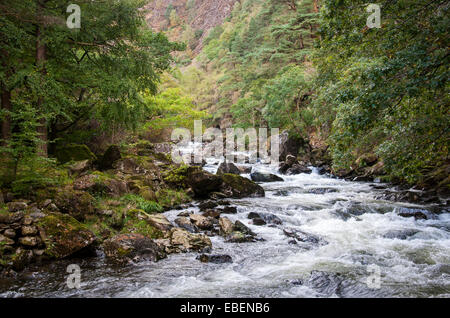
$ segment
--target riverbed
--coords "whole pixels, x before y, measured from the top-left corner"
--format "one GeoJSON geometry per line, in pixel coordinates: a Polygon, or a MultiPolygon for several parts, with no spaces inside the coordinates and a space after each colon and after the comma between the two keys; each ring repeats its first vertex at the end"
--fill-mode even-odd
{"type": "MultiPolygon", "coordinates": [[[[123,268],[110,267],[101,255],[92,258],[66,260],[28,270],[15,279],[0,281],[0,297],[450,297],[450,214],[448,209],[427,205],[416,205],[379,200],[383,187],[379,184],[346,181],[319,174],[314,168],[313,173],[282,177],[285,182],[262,183],[267,195],[263,198],[251,198],[227,201],[238,209],[238,214],[226,215],[233,221],[239,220],[249,227],[262,240],[250,243],[228,243],[220,236],[211,237],[213,248],[211,254],[225,254],[232,257],[232,263],[219,264],[203,263],[196,259],[197,253],[172,255],[158,263],[145,262],[123,268]],[[67,275],[66,268],[71,262],[81,266],[81,289],[69,289],[66,283],[67,275]],[[260,226],[253,225],[247,214],[251,212],[255,212],[277,221],[260,226]],[[418,219],[399,216],[400,211],[421,211],[429,219],[418,219]],[[304,241],[297,241],[287,234],[302,233],[309,238],[304,241]]],[[[273,166],[257,165],[252,168],[277,173],[273,166]]],[[[169,220],[173,221],[181,210],[165,212],[169,220]]],[[[213,172],[218,168],[210,162],[204,169],[213,172]]],[[[198,208],[194,206],[187,210],[198,213],[198,208]]]]}

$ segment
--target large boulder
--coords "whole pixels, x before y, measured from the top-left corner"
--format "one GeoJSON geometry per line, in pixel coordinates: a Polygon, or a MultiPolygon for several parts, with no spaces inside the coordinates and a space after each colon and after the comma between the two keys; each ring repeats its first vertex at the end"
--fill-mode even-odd
{"type": "Polygon", "coordinates": [[[83,161],[78,161],[68,166],[69,171],[71,175],[75,175],[80,174],[90,169],[91,165],[91,161],[89,160],[81,160],[83,161]]]}
{"type": "Polygon", "coordinates": [[[258,182],[280,182],[284,181],[282,178],[277,176],[273,174],[267,173],[257,172],[253,172],[250,176],[253,181],[258,182]]]}
{"type": "Polygon", "coordinates": [[[213,225],[212,218],[207,217],[197,214],[191,214],[190,217],[191,222],[198,228],[202,230],[209,230],[213,229],[213,225]]]}
{"type": "Polygon", "coordinates": [[[201,197],[207,197],[210,193],[214,192],[219,191],[222,184],[222,179],[220,176],[214,175],[205,171],[198,167],[188,167],[185,181],[188,186],[193,190],[196,196],[201,197]]]}
{"type": "Polygon", "coordinates": [[[221,176],[223,181],[220,191],[229,197],[235,198],[254,197],[264,197],[265,193],[264,189],[259,185],[252,181],[246,178],[237,175],[231,174],[225,174],[221,176]]]}
{"type": "Polygon", "coordinates": [[[191,233],[196,233],[198,232],[198,228],[192,223],[190,218],[186,217],[179,217],[173,221],[179,226],[179,227],[184,229],[191,233]]]}
{"type": "Polygon", "coordinates": [[[66,145],[57,147],[55,154],[56,157],[60,163],[66,163],[70,161],[84,161],[82,160],[96,161],[97,157],[91,151],[88,146],[81,144],[70,144],[66,145]]]}
{"type": "Polygon", "coordinates": [[[239,168],[233,163],[229,162],[224,162],[220,164],[217,171],[217,174],[220,175],[227,173],[239,175],[241,172],[239,168]]]}
{"type": "Polygon", "coordinates": [[[178,228],[172,228],[169,241],[170,245],[166,246],[169,252],[179,252],[200,251],[212,247],[211,241],[206,235],[200,234],[192,234],[184,229],[178,228]]]}
{"type": "Polygon", "coordinates": [[[113,164],[113,167],[122,173],[132,175],[146,175],[153,180],[158,180],[161,178],[158,166],[154,163],[153,163],[151,159],[144,157],[129,156],[121,159],[117,161],[113,164]]]}
{"type": "Polygon", "coordinates": [[[40,232],[40,236],[45,245],[45,254],[52,258],[60,259],[71,255],[91,245],[96,239],[95,235],[75,219],[69,215],[60,213],[51,213],[38,220],[38,228],[40,232]]]}
{"type": "Polygon", "coordinates": [[[22,211],[26,209],[28,205],[27,204],[26,202],[10,202],[6,204],[8,205],[7,206],[9,211],[12,212],[22,211]]]}
{"type": "Polygon", "coordinates": [[[307,166],[299,164],[294,164],[289,168],[287,169],[286,174],[289,175],[295,175],[303,173],[310,174],[312,173],[312,170],[307,167],[307,166]]]}
{"type": "Polygon", "coordinates": [[[154,215],[150,215],[146,217],[146,220],[150,225],[163,232],[167,232],[171,230],[173,226],[167,218],[162,214],[156,214],[154,215]]]}
{"type": "Polygon", "coordinates": [[[105,255],[110,261],[116,264],[121,265],[143,260],[150,260],[155,262],[166,257],[166,254],[160,246],[151,239],[140,234],[119,234],[105,241],[103,244],[105,255]]]}
{"type": "Polygon", "coordinates": [[[248,227],[238,220],[233,226],[232,231],[227,237],[227,238],[226,242],[233,243],[239,243],[254,242],[257,240],[256,236],[257,236],[254,232],[249,229],[248,227]]]}
{"type": "Polygon", "coordinates": [[[116,145],[110,145],[102,157],[99,162],[99,166],[101,170],[105,170],[112,169],[114,163],[121,159],[121,155],[120,148],[116,145]]]}
{"type": "Polygon", "coordinates": [[[61,213],[69,214],[79,221],[84,221],[87,215],[91,215],[95,213],[95,206],[94,208],[95,199],[88,192],[73,190],[69,188],[64,189],[57,194],[54,199],[55,204],[61,213]]]}
{"type": "Polygon", "coordinates": [[[122,180],[116,179],[105,174],[99,172],[95,172],[95,173],[87,175],[82,176],[76,179],[73,186],[75,190],[87,191],[92,194],[98,194],[103,195],[107,194],[109,195],[120,196],[128,192],[128,188],[126,182],[122,180]]]}

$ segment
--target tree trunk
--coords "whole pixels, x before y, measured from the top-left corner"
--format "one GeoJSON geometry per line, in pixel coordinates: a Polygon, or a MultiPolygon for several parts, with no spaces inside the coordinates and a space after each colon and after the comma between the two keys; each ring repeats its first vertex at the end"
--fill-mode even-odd
{"type": "MultiPolygon", "coordinates": [[[[43,76],[46,74],[45,66],[46,54],[46,48],[45,44],[43,40],[43,25],[38,25],[36,33],[36,63],[38,68],[41,67],[41,72],[43,76]]],[[[48,139],[47,122],[44,116],[38,120],[40,125],[37,128],[37,135],[41,142],[39,144],[37,148],[39,156],[48,157],[48,144],[47,146],[48,139]]],[[[43,109],[43,105],[44,101],[43,97],[38,97],[37,104],[37,110],[40,111],[41,117],[44,114],[43,109]]],[[[43,6],[39,1],[38,12],[38,16],[42,15],[43,11],[43,6]]]]}
{"type": "MultiPolygon", "coordinates": [[[[5,114],[3,118],[1,126],[2,140],[2,144],[3,146],[7,146],[11,137],[11,119],[9,114],[5,114]]],[[[4,86],[2,86],[1,95],[1,108],[7,112],[10,112],[12,108],[11,107],[11,92],[4,86]]]]}

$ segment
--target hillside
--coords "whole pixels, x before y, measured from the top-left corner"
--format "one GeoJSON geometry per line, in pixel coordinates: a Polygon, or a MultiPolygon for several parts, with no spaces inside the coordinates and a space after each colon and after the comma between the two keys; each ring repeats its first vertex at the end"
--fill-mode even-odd
{"type": "MultiPolygon", "coordinates": [[[[448,7],[437,4],[431,5],[419,15],[423,21],[419,24],[407,21],[399,34],[396,25],[403,19],[398,13],[413,15],[420,7],[419,1],[408,1],[410,6],[384,4],[383,28],[370,29],[366,26],[368,14],[362,2],[258,0],[245,0],[236,2],[227,20],[212,29],[203,39],[203,48],[199,45],[189,59],[179,62],[181,72],[174,72],[170,85],[180,87],[193,101],[197,108],[211,113],[211,124],[224,128],[229,126],[252,127],[278,127],[307,140],[313,148],[319,147],[321,152],[326,151],[326,161],[332,160],[333,172],[340,176],[367,176],[375,171],[384,180],[443,188],[449,182],[446,172],[449,166],[448,147],[448,127],[449,117],[445,79],[448,72],[448,56],[443,45],[449,38],[440,31],[449,23],[444,17],[448,7]],[[366,157],[374,158],[367,167],[366,157]],[[354,19],[350,18],[350,10],[355,10],[354,19]]],[[[168,28],[168,34],[177,33],[176,29],[168,28]]]]}
{"type": "Polygon", "coordinates": [[[194,0],[155,0],[142,7],[148,24],[154,31],[164,31],[172,41],[186,41],[188,45],[188,50],[194,52],[190,54],[198,54],[203,47],[203,42],[209,33],[211,29],[220,24],[229,16],[237,0],[212,0],[208,1],[194,0]]]}

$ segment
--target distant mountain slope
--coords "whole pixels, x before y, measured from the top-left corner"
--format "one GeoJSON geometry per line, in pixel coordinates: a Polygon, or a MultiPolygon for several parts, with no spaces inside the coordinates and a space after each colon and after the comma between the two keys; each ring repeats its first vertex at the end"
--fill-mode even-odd
{"type": "Polygon", "coordinates": [[[203,48],[203,41],[206,37],[211,29],[220,24],[229,16],[237,0],[153,0],[143,8],[146,12],[146,20],[150,27],[157,31],[165,31],[172,40],[189,40],[192,51],[197,53],[203,48]],[[185,39],[190,36],[186,33],[193,31],[193,39],[185,39]]]}

